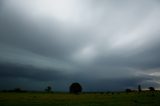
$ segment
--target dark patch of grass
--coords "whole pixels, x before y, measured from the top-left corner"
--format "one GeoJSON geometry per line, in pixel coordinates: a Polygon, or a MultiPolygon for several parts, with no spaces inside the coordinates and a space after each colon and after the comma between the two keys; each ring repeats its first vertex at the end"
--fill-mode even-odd
{"type": "Polygon", "coordinates": [[[83,93],[78,95],[66,93],[42,93],[38,92],[40,93],[0,93],[0,106],[119,106],[117,105],[126,106],[159,106],[160,102],[160,93],[158,92],[144,92],[138,93],[134,92],[128,93],[89,93],[83,93]]]}

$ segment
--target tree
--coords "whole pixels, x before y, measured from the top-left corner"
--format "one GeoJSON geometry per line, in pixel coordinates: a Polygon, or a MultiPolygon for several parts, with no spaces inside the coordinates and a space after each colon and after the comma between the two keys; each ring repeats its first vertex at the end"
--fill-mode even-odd
{"type": "Polygon", "coordinates": [[[51,88],[52,90],[51,86],[49,86],[44,90],[47,92],[51,92],[51,88]]]}
{"type": "Polygon", "coordinates": [[[156,88],[152,87],[147,88],[151,91],[155,91],[155,89],[156,88]]]}
{"type": "Polygon", "coordinates": [[[142,85],[138,85],[138,91],[141,92],[142,91],[141,86],[142,85]]]}
{"type": "Polygon", "coordinates": [[[78,94],[78,93],[82,92],[82,88],[80,84],[78,83],[73,83],[71,84],[69,90],[70,88],[70,93],[78,94]]]}

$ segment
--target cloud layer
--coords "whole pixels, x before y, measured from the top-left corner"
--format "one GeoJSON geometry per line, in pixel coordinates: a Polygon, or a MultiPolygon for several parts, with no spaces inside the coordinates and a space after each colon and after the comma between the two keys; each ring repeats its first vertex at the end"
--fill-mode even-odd
{"type": "Polygon", "coordinates": [[[151,86],[160,87],[159,71],[160,67],[160,49],[159,45],[160,33],[160,2],[157,0],[140,0],[142,1],[136,0],[132,1],[124,0],[120,1],[112,0],[44,0],[29,0],[25,1],[19,0],[1,0],[0,3],[0,80],[1,89],[12,88],[19,86],[25,89],[34,89],[43,90],[48,85],[53,85],[57,91],[67,91],[69,85],[73,82],[80,82],[86,91],[122,90],[126,88],[136,88],[138,84],[140,84],[145,87],[151,86]]]}

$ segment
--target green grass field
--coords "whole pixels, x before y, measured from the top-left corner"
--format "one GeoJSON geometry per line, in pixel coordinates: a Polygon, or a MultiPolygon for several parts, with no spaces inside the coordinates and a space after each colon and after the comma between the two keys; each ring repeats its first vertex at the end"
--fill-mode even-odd
{"type": "Polygon", "coordinates": [[[151,92],[144,92],[140,93],[136,92],[138,93],[113,93],[115,94],[107,93],[100,94],[96,93],[89,93],[76,95],[72,94],[62,93],[0,93],[0,106],[160,106],[160,93],[158,92],[153,93],[151,92]]]}

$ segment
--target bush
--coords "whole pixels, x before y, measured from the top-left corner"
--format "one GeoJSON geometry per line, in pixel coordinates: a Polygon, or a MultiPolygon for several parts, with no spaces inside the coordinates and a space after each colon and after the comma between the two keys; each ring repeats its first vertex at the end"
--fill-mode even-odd
{"type": "Polygon", "coordinates": [[[155,91],[155,89],[156,88],[152,87],[147,88],[151,91],[155,91]]]}
{"type": "Polygon", "coordinates": [[[128,93],[133,91],[131,89],[128,89],[124,90],[128,93]]]}

